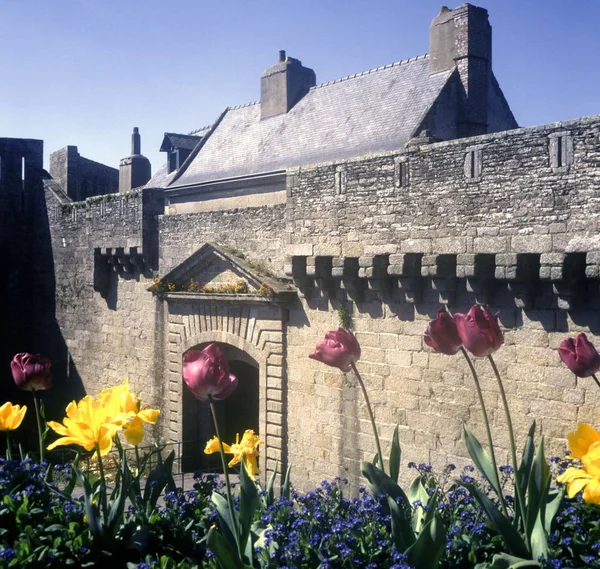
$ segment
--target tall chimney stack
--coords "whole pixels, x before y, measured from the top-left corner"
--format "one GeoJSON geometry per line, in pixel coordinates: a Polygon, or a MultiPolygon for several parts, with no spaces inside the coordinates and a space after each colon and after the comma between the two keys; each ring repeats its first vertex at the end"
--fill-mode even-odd
{"type": "Polygon", "coordinates": [[[473,136],[488,133],[488,102],[491,80],[492,48],[492,30],[489,23],[487,10],[468,4],[464,4],[453,10],[443,6],[439,14],[432,22],[430,28],[430,48],[429,53],[431,74],[437,73],[455,68],[457,69],[462,88],[460,109],[457,121],[457,137],[473,136]]]}
{"type": "Polygon", "coordinates": [[[138,126],[133,128],[132,141],[132,149],[131,154],[134,155],[140,155],[141,153],[141,138],[139,134],[139,130],[138,126]]]}
{"type": "Polygon", "coordinates": [[[261,78],[261,119],[264,119],[286,113],[316,84],[316,75],[312,69],[304,67],[299,60],[286,56],[285,50],[280,50],[278,56],[278,62],[264,72],[261,78]]]}
{"type": "Polygon", "coordinates": [[[145,156],[141,155],[141,139],[138,127],[134,127],[131,142],[131,156],[125,158],[120,161],[119,172],[119,192],[122,193],[144,185],[151,179],[151,165],[149,160],[145,156]]]}

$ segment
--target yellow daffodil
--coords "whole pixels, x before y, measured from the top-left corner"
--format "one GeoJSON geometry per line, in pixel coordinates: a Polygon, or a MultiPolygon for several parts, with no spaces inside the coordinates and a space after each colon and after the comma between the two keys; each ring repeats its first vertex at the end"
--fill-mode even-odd
{"type": "MultiPolygon", "coordinates": [[[[258,465],[258,448],[259,444],[264,443],[253,430],[246,430],[240,442],[238,433],[236,436],[236,442],[231,445],[223,444],[225,454],[234,454],[228,466],[231,467],[243,461],[248,471],[252,476],[256,476],[259,472],[258,465]]],[[[217,437],[214,437],[208,441],[204,452],[208,455],[219,451],[219,441],[217,437]]]]}
{"type": "Polygon", "coordinates": [[[18,428],[21,424],[27,410],[27,406],[14,405],[9,402],[5,402],[0,408],[0,431],[12,431],[18,428]]]}
{"type": "MultiPolygon", "coordinates": [[[[216,453],[220,451],[219,439],[215,436],[206,443],[205,451],[204,449],[205,454],[211,454],[216,453]]],[[[224,452],[227,454],[231,453],[230,447],[227,443],[223,443],[224,452]]]]}
{"type": "Polygon", "coordinates": [[[600,442],[596,442],[591,444],[587,453],[581,458],[583,467],[582,469],[571,467],[566,470],[565,473],[557,478],[558,482],[567,484],[567,491],[569,498],[573,497],[582,490],[584,491],[583,496],[584,501],[600,505],[600,442]]]}
{"type": "Polygon", "coordinates": [[[600,442],[600,432],[596,431],[590,424],[578,424],[576,432],[568,434],[569,448],[572,457],[582,459],[588,452],[592,444],[600,442]]]}
{"type": "Polygon", "coordinates": [[[126,378],[122,384],[102,391],[99,396],[100,401],[115,411],[116,414],[127,418],[123,425],[124,435],[129,442],[135,446],[140,444],[144,435],[144,424],[155,424],[159,418],[160,411],[156,409],[151,409],[146,406],[141,406],[141,399],[134,396],[129,387],[128,381],[126,378]]]}
{"type": "Polygon", "coordinates": [[[117,411],[114,405],[106,405],[101,401],[96,400],[91,396],[86,396],[77,403],[73,401],[67,406],[65,419],[62,424],[52,421],[48,421],[48,426],[62,437],[47,447],[49,451],[58,446],[76,444],[89,451],[93,451],[98,448],[102,457],[111,451],[113,439],[117,432],[129,418],[126,414],[117,411]]]}

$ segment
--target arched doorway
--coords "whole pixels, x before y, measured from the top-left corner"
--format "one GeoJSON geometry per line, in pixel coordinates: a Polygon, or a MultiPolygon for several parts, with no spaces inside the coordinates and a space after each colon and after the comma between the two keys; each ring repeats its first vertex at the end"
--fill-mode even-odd
{"type": "MultiPolygon", "coordinates": [[[[237,433],[241,438],[247,428],[259,433],[259,364],[245,352],[234,346],[227,344],[217,343],[229,361],[230,372],[238,378],[238,386],[230,397],[215,404],[220,431],[223,441],[229,444],[235,442],[237,433]]],[[[208,403],[198,401],[188,389],[183,390],[183,471],[188,472],[200,470],[221,471],[221,463],[218,454],[207,455],[203,452],[206,443],[215,433],[208,403]]],[[[202,344],[192,349],[203,349],[207,344],[202,344]]]]}

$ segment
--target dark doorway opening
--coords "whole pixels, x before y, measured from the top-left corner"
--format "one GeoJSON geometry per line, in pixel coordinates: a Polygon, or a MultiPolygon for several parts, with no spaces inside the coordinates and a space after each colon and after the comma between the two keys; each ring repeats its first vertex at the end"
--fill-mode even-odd
{"type": "MultiPolygon", "coordinates": [[[[238,386],[231,396],[225,400],[216,402],[215,406],[219,428],[224,443],[233,444],[239,434],[240,441],[246,429],[251,429],[259,433],[259,370],[258,363],[243,351],[230,345],[218,343],[229,361],[230,372],[238,378],[238,386]]],[[[183,469],[187,472],[200,470],[205,471],[218,472],[222,471],[220,458],[217,453],[210,455],[203,454],[206,442],[216,435],[208,403],[199,401],[184,387],[183,398],[183,469]]],[[[204,345],[193,349],[203,349],[204,345]]]]}

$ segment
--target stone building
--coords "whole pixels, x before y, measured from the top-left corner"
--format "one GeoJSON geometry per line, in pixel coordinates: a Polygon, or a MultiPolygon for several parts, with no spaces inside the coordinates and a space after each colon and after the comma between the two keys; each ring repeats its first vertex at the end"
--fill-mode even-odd
{"type": "MultiPolygon", "coordinates": [[[[347,311],[363,351],[360,363],[386,449],[395,424],[399,424],[404,463],[411,460],[436,464],[464,460],[463,422],[483,438],[483,426],[468,369],[461,359],[434,354],[423,346],[423,332],[441,304],[461,313],[476,302],[492,304],[505,330],[505,344],[495,357],[506,383],[520,440],[534,418],[551,452],[563,453],[567,433],[579,421],[600,424],[600,393],[591,380],[576,380],[560,362],[556,349],[563,337],[582,331],[599,334],[600,201],[600,117],[519,129],[491,69],[491,31],[486,10],[465,4],[451,11],[445,7],[430,25],[430,53],[317,86],[315,72],[284,53],[261,77],[261,102],[225,109],[212,125],[189,135],[166,133],[161,148],[167,155],[165,163],[143,187],[73,202],[51,179],[44,180],[55,302],[53,358],[55,373],[65,375],[67,384],[94,393],[127,377],[146,402],[163,410],[156,437],[183,442],[185,468],[206,466],[200,450],[209,433],[207,410],[182,389],[181,362],[185,351],[217,341],[225,350],[241,383],[236,394],[220,406],[227,439],[246,428],[258,430],[266,442],[261,459],[264,472],[292,462],[296,484],[308,486],[340,473],[359,480],[359,460],[373,456],[374,444],[363,400],[353,378],[306,358],[327,331],[338,326],[338,310],[347,311]]],[[[486,360],[476,362],[500,448],[509,446],[497,388],[486,360]]],[[[124,161],[133,169],[140,160],[124,161]]]]}

